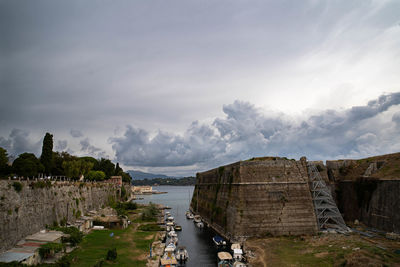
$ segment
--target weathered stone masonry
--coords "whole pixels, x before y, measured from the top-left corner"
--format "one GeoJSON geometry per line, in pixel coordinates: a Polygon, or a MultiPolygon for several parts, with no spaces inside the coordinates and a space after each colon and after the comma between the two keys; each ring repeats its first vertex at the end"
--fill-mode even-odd
{"type": "Polygon", "coordinates": [[[198,174],[191,207],[194,212],[200,214],[207,223],[225,237],[235,240],[253,236],[315,234],[317,230],[316,220],[308,182],[307,168],[305,159],[301,161],[289,160],[281,158],[265,158],[248,161],[242,161],[198,174]]]}
{"type": "Polygon", "coordinates": [[[23,181],[19,182],[23,185],[21,192],[17,192],[12,186],[13,181],[6,181],[2,180],[0,184],[0,253],[13,246],[20,240],[29,235],[44,229],[46,225],[51,225],[55,222],[59,223],[63,219],[70,221],[75,221],[80,214],[84,215],[87,211],[100,208],[103,205],[107,205],[108,201],[110,197],[115,197],[119,194],[117,190],[113,185],[105,184],[98,184],[62,183],[54,184],[49,187],[41,188],[35,188],[29,186],[32,182],[23,181]]]}

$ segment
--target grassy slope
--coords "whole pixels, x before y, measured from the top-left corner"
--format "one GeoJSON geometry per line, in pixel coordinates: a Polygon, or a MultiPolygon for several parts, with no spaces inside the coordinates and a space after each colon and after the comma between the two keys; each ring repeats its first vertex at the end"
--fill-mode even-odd
{"type": "Polygon", "coordinates": [[[139,223],[132,223],[127,229],[121,230],[100,230],[94,231],[84,237],[84,238],[78,249],[71,253],[71,257],[73,258],[73,266],[84,267],[91,267],[101,260],[106,258],[108,249],[115,247],[117,250],[117,258],[115,262],[105,262],[102,266],[107,266],[111,265],[116,266],[146,266],[146,258],[149,253],[149,246],[154,240],[155,232],[153,231],[145,232],[137,230],[139,223]],[[109,237],[111,233],[115,233],[113,237],[109,237]]]}

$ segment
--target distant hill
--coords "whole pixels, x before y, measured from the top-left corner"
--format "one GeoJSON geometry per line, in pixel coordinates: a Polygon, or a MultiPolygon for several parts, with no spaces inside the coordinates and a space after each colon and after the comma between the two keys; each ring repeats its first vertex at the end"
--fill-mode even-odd
{"type": "Polygon", "coordinates": [[[129,173],[133,180],[153,179],[156,178],[175,178],[173,177],[167,176],[162,174],[158,174],[148,173],[139,171],[131,170],[126,171],[129,173]]]}
{"type": "Polygon", "coordinates": [[[133,179],[132,184],[136,186],[151,185],[173,185],[180,186],[195,185],[196,179],[195,177],[184,177],[182,178],[158,178],[138,180],[134,180],[133,179]]]}

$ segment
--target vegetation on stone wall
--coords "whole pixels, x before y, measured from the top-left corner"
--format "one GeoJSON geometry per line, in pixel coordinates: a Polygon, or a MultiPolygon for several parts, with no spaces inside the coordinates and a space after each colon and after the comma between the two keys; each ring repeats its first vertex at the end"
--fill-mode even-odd
{"type": "Polygon", "coordinates": [[[13,186],[16,192],[20,192],[22,190],[23,186],[20,182],[13,182],[12,186],[13,186]]]}

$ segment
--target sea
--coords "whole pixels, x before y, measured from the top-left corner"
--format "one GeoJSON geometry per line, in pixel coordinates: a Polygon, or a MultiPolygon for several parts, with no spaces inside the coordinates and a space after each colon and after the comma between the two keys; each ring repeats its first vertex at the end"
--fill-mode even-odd
{"type": "Polygon", "coordinates": [[[171,207],[170,212],[175,219],[175,223],[182,226],[182,231],[178,232],[178,246],[185,246],[189,254],[189,260],[185,266],[199,267],[216,266],[217,264],[217,250],[211,238],[216,234],[212,230],[207,228],[201,229],[198,228],[194,225],[193,220],[186,219],[185,213],[189,208],[190,203],[194,189],[194,186],[153,186],[153,189],[161,192],[168,192],[165,194],[156,194],[140,196],[144,199],[136,200],[134,201],[138,203],[151,203],[162,204],[171,207]]]}

